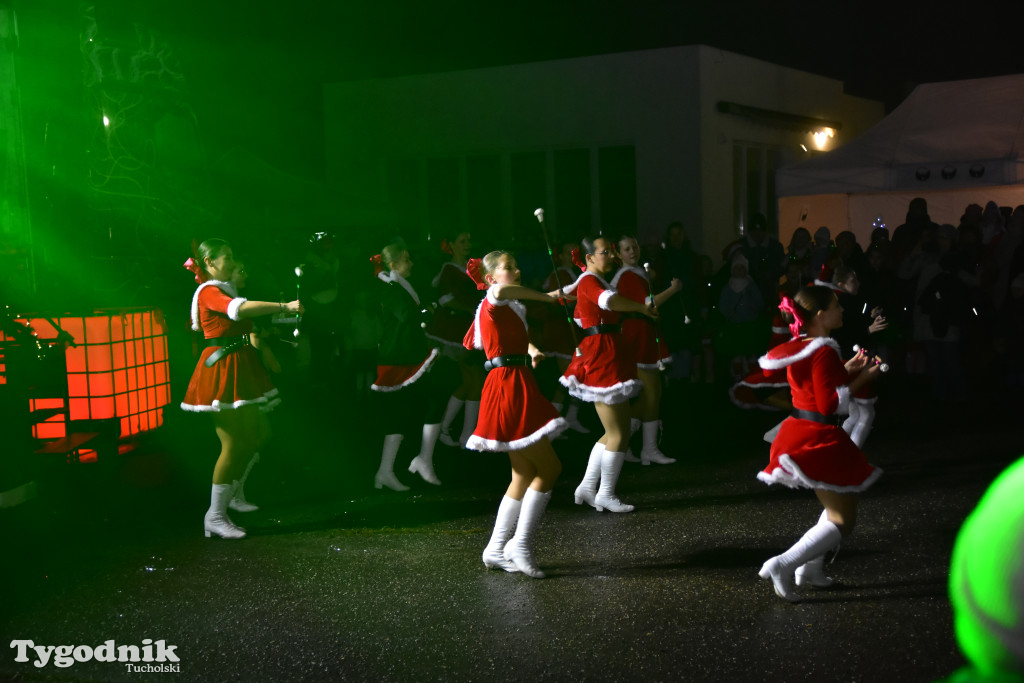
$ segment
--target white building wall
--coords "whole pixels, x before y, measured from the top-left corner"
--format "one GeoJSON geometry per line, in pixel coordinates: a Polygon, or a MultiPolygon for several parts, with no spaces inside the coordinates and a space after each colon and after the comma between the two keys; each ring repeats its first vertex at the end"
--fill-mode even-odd
{"type": "MultiPolygon", "coordinates": [[[[598,147],[613,145],[635,145],[637,226],[643,242],[660,242],[665,226],[673,220],[683,220],[696,248],[717,258],[721,247],[737,234],[733,219],[733,144],[736,140],[796,149],[798,134],[716,111],[717,101],[726,100],[750,106],[843,121],[840,140],[883,115],[881,105],[844,96],[839,82],[703,46],[689,46],[456,72],[327,85],[325,91],[328,186],[334,188],[339,219],[345,225],[391,225],[398,221],[387,193],[386,166],[389,157],[428,158],[598,147]]],[[[591,229],[600,227],[599,215],[593,215],[591,229]]],[[[526,221],[518,213],[508,221],[526,221]]],[[[498,226],[507,233],[511,225],[498,226]]]]}

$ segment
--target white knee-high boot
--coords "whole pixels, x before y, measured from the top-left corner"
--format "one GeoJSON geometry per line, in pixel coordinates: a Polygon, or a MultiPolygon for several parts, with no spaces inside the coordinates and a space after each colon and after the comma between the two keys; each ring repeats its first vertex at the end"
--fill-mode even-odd
{"type": "Polygon", "coordinates": [[[599,490],[594,499],[595,510],[602,511],[606,509],[612,512],[630,512],[634,510],[634,506],[623,502],[616,497],[615,490],[624,459],[624,452],[610,452],[606,450],[602,453],[601,462],[601,478],[599,490]]]}
{"type": "Polygon", "coordinates": [[[450,428],[451,424],[458,413],[462,408],[464,404],[463,400],[457,398],[453,395],[449,399],[441,425],[441,429],[440,440],[446,445],[452,447],[457,447],[459,443],[450,436],[450,428]]]}
{"type": "Polygon", "coordinates": [[[522,502],[506,495],[502,500],[499,506],[493,531],[488,544],[483,551],[482,558],[484,565],[488,568],[501,568],[508,572],[519,572],[518,566],[504,558],[504,548],[512,534],[521,511],[522,502]]]}
{"type": "Polygon", "coordinates": [[[575,503],[579,505],[586,503],[593,507],[597,507],[594,501],[601,478],[601,469],[602,455],[605,449],[604,445],[599,442],[593,446],[588,462],[584,477],[575,491],[574,498],[575,503]]]}
{"type": "Polygon", "coordinates": [[[432,463],[433,452],[441,429],[441,424],[423,424],[421,451],[412,461],[408,469],[413,473],[417,473],[427,482],[436,485],[441,484],[434,471],[432,463]]]}
{"type": "Polygon", "coordinates": [[[537,566],[534,559],[531,544],[532,538],[539,524],[552,495],[551,491],[542,493],[531,488],[526,491],[523,499],[515,534],[505,546],[503,554],[505,559],[513,564],[523,573],[534,578],[544,578],[545,574],[537,566]]]}
{"type": "Polygon", "coordinates": [[[260,459],[259,453],[254,453],[247,466],[241,478],[235,481],[233,495],[228,505],[230,509],[241,512],[257,511],[259,507],[247,500],[244,493],[244,485],[253,467],[260,459]]]}
{"type": "Polygon", "coordinates": [[[643,432],[643,447],[641,453],[641,460],[643,465],[650,465],[651,463],[662,464],[671,464],[676,462],[675,459],[665,456],[658,447],[658,437],[662,422],[658,419],[657,421],[643,422],[642,426],[643,432]]]}
{"type": "Polygon", "coordinates": [[[859,448],[863,448],[865,442],[872,429],[875,416],[875,408],[874,401],[862,401],[855,399],[851,401],[851,407],[856,404],[858,407],[858,418],[850,435],[851,439],[859,448]]]}
{"type": "Polygon", "coordinates": [[[398,450],[403,439],[403,434],[390,434],[385,436],[382,452],[382,457],[378,472],[375,477],[375,488],[380,489],[385,486],[396,491],[403,491],[408,490],[408,487],[402,484],[395,475],[393,469],[398,450]]]}
{"type": "MultiPolygon", "coordinates": [[[[804,564],[798,567],[795,572],[795,582],[797,587],[809,586],[813,587],[822,588],[831,586],[834,582],[830,577],[825,576],[823,569],[825,554],[822,554],[809,560],[804,564]]],[[[818,523],[828,521],[828,514],[827,509],[822,511],[818,523]]]]}
{"type": "Polygon", "coordinates": [[[463,428],[459,440],[460,446],[464,448],[467,442],[475,430],[479,414],[480,401],[465,401],[465,410],[463,428]]]}
{"type": "Polygon", "coordinates": [[[806,532],[800,540],[784,553],[766,561],[759,572],[761,578],[771,578],[776,595],[792,603],[800,600],[794,589],[794,576],[796,568],[811,559],[822,555],[841,541],[841,534],[838,527],[831,521],[821,521],[806,532]]]}
{"type": "Polygon", "coordinates": [[[227,515],[227,506],[234,490],[234,484],[213,484],[211,494],[211,505],[204,519],[204,531],[207,538],[216,535],[226,539],[237,539],[244,538],[246,534],[244,529],[234,524],[227,515]]]}
{"type": "Polygon", "coordinates": [[[579,405],[575,400],[571,400],[565,418],[569,425],[569,428],[581,434],[586,434],[591,431],[583,425],[578,419],[579,405]]]}
{"type": "Polygon", "coordinates": [[[847,434],[852,435],[854,429],[859,419],[859,406],[855,400],[851,399],[849,402],[848,407],[849,413],[847,418],[843,421],[842,428],[847,434]]]}

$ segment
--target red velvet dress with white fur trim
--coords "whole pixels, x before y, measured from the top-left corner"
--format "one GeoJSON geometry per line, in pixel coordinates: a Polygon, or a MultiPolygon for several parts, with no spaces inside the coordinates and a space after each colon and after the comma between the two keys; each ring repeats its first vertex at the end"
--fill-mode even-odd
{"type": "MultiPolygon", "coordinates": [[[[789,416],[783,423],[773,443],[768,467],[757,475],[758,479],[768,484],[780,483],[793,488],[823,489],[840,492],[858,492],[867,489],[882,473],[881,469],[874,467],[841,427],[789,416]]],[[[849,397],[848,384],[849,376],[840,358],[838,344],[830,338],[812,338],[802,337],[782,344],[760,359],[760,366],[766,370],[785,368],[792,391],[794,408],[830,415],[844,409],[849,397]]]]}
{"type": "MultiPolygon", "coordinates": [[[[772,370],[767,370],[760,368],[753,370],[744,378],[733,385],[729,391],[730,398],[735,405],[744,409],[758,409],[770,411],[782,410],[779,406],[768,403],[762,399],[775,394],[779,390],[789,386],[785,366],[772,370]]],[[[776,313],[772,322],[772,333],[769,345],[770,350],[794,338],[792,333],[780,314],[776,313]]]]}
{"type": "MultiPolygon", "coordinates": [[[[481,396],[478,422],[465,448],[480,451],[498,451],[503,452],[520,450],[545,438],[553,439],[567,428],[568,424],[540,391],[531,369],[521,364],[494,368],[488,372],[481,396]]],[[[494,297],[492,287],[477,309],[474,322],[465,336],[464,343],[465,348],[483,350],[488,359],[511,355],[527,355],[529,338],[525,319],[525,308],[521,302],[513,300],[499,300],[494,297]]]]}
{"type": "MultiPolygon", "coordinates": [[[[622,335],[626,343],[635,355],[638,369],[658,369],[659,360],[664,364],[670,363],[672,359],[664,340],[658,338],[654,322],[645,316],[636,317],[624,316],[622,324],[622,335]]],[[[651,291],[646,272],[642,269],[635,266],[623,266],[616,274],[611,284],[618,294],[640,303],[648,299],[651,291]]]]}
{"type": "MultiPolygon", "coordinates": [[[[264,411],[273,408],[279,401],[275,388],[254,347],[247,344],[219,358],[210,368],[204,362],[218,347],[207,347],[202,351],[181,405],[183,410],[195,412],[216,412],[256,404],[264,411]]],[[[237,315],[238,307],[246,300],[234,295],[234,289],[228,282],[208,281],[198,288],[193,299],[193,329],[202,329],[205,339],[248,335],[252,330],[252,320],[240,320],[237,315]]]]}
{"type": "MultiPolygon", "coordinates": [[[[581,355],[574,357],[560,380],[571,395],[584,401],[617,404],[639,395],[643,385],[637,378],[637,362],[625,346],[620,333],[605,333],[586,336],[581,339],[579,347],[581,355]]],[[[614,293],[602,279],[592,273],[586,272],[578,279],[575,293],[577,297],[576,318],[582,328],[620,323],[620,314],[601,306],[614,293]]]]}

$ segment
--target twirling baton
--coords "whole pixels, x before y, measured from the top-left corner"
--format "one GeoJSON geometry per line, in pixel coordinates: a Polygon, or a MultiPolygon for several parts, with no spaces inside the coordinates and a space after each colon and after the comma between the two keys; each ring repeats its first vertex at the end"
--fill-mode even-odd
{"type": "MultiPolygon", "coordinates": [[[[660,355],[660,348],[659,325],[654,321],[650,321],[654,327],[655,337],[655,343],[659,357],[657,363],[659,371],[666,369],[660,355]]],[[[657,310],[653,293],[650,270],[650,263],[646,261],[643,265],[645,271],[651,305],[657,310]]]]}
{"type": "MultiPolygon", "coordinates": [[[[294,270],[296,277],[296,301],[300,300],[301,277],[304,276],[303,265],[296,266],[294,270]]],[[[295,328],[292,335],[296,338],[300,336],[301,313],[297,309],[295,317],[295,328]]]]}
{"type": "MultiPolygon", "coordinates": [[[[880,372],[885,373],[889,372],[890,366],[876,357],[874,364],[879,366],[880,372]]],[[[868,350],[860,346],[855,344],[852,349],[856,352],[864,351],[866,355],[869,354],[868,350]]]]}
{"type": "Polygon", "coordinates": [[[579,346],[574,323],[568,309],[557,266],[553,255],[553,251],[544,220],[544,212],[543,208],[537,208],[534,213],[541,226],[544,239],[554,272],[557,287],[559,294],[559,299],[565,313],[567,322],[569,326],[575,349],[575,355],[578,357],[582,356],[579,346]]]}

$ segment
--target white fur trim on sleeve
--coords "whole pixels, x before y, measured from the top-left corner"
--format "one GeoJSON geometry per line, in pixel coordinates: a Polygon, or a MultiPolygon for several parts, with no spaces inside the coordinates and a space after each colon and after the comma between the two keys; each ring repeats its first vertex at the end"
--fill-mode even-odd
{"type": "Polygon", "coordinates": [[[240,306],[248,300],[245,298],[237,297],[232,299],[227,308],[227,314],[230,319],[234,321],[240,321],[239,312],[240,306]]]}
{"type": "Polygon", "coordinates": [[[774,370],[783,368],[810,357],[822,347],[827,345],[832,347],[837,353],[840,351],[838,343],[834,339],[827,337],[816,337],[804,345],[800,351],[790,356],[782,358],[770,358],[767,354],[761,357],[758,362],[761,368],[768,370],[774,370]]]}
{"type": "Polygon", "coordinates": [[[205,288],[211,286],[217,287],[229,295],[233,297],[237,296],[237,292],[232,284],[228,282],[213,280],[208,280],[197,287],[193,297],[191,309],[192,329],[199,332],[201,329],[199,318],[199,308],[198,303],[200,292],[205,288]]]}
{"type": "Polygon", "coordinates": [[[605,289],[599,296],[598,301],[598,305],[601,309],[610,311],[613,310],[609,307],[608,303],[610,299],[615,293],[613,291],[605,289]]]}
{"type": "Polygon", "coordinates": [[[850,392],[848,385],[838,386],[836,390],[838,398],[838,406],[836,412],[840,414],[849,414],[850,392]]]}
{"type": "Polygon", "coordinates": [[[491,301],[491,293],[489,289],[485,300],[481,301],[476,310],[474,318],[473,327],[474,339],[473,344],[475,349],[479,350],[483,349],[481,332],[480,327],[480,314],[485,301],[491,301]]]}

